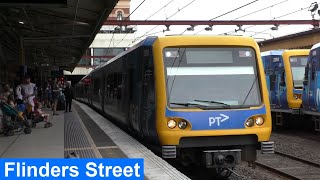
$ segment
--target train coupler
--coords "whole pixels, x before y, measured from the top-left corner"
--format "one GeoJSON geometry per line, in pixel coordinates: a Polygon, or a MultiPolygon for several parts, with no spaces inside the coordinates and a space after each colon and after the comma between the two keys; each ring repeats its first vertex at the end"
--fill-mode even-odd
{"type": "Polygon", "coordinates": [[[230,168],[234,167],[239,163],[241,155],[241,149],[234,149],[232,150],[211,150],[203,151],[204,153],[205,166],[208,168],[230,168]]]}

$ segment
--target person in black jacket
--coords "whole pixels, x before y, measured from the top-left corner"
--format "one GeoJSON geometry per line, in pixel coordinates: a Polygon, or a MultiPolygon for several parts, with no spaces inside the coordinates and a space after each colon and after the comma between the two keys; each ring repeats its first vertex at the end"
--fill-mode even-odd
{"type": "Polygon", "coordinates": [[[73,90],[69,82],[67,82],[66,85],[66,87],[64,91],[65,99],[66,101],[65,112],[68,112],[69,109],[69,112],[73,112],[71,111],[71,107],[73,96],[73,90]]]}

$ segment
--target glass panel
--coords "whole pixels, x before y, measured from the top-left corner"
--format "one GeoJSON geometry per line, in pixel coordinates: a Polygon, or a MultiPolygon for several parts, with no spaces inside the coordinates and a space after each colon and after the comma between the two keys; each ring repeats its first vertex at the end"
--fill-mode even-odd
{"type": "Polygon", "coordinates": [[[93,55],[96,56],[115,56],[120,53],[124,51],[126,49],[122,48],[93,48],[93,55]]]}
{"type": "Polygon", "coordinates": [[[292,74],[294,87],[297,88],[302,88],[303,86],[303,82],[305,70],[305,68],[307,64],[308,56],[291,56],[290,58],[290,62],[292,74]]]}
{"type": "Polygon", "coordinates": [[[91,62],[90,58],[84,58],[80,59],[80,61],[78,63],[78,65],[83,66],[87,66],[91,64],[91,62]]]}
{"type": "MultiPolygon", "coordinates": [[[[83,66],[90,66],[91,64],[91,59],[89,58],[81,58],[79,62],[78,61],[78,65],[83,66]]],[[[83,56],[91,56],[91,50],[89,47],[85,52],[83,56]]]]}
{"type": "MultiPolygon", "coordinates": [[[[184,106],[171,104],[170,103],[198,103],[200,102],[195,100],[212,101],[216,101],[228,104],[235,108],[238,107],[244,107],[257,106],[261,104],[261,98],[257,73],[255,53],[253,49],[244,47],[222,48],[216,48],[212,47],[208,48],[164,48],[164,61],[166,76],[168,106],[180,108],[184,106]]],[[[203,102],[210,107],[221,108],[222,105],[217,103],[207,103],[203,102]]]]}
{"type": "Polygon", "coordinates": [[[93,60],[93,65],[96,66],[97,66],[106,62],[112,58],[113,57],[117,55],[125,50],[124,48],[93,48],[93,56],[109,56],[111,57],[95,58],[93,60]]]}

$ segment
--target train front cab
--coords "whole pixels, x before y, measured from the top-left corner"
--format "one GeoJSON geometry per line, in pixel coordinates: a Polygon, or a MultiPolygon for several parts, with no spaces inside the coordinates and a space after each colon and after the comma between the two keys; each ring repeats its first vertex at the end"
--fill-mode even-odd
{"type": "Polygon", "coordinates": [[[177,158],[186,163],[198,163],[203,162],[207,168],[225,168],[234,167],[240,159],[252,163],[256,160],[257,149],[261,149],[261,153],[273,153],[273,142],[269,142],[271,131],[271,118],[265,76],[258,46],[252,38],[236,37],[165,37],[157,39],[153,46],[155,74],[156,104],[156,123],[157,131],[162,147],[162,158],[177,158]]]}
{"type": "Polygon", "coordinates": [[[307,63],[305,67],[305,75],[303,83],[302,104],[302,113],[304,114],[303,118],[304,122],[300,125],[305,127],[308,129],[313,129],[316,131],[320,132],[320,90],[319,92],[320,86],[320,43],[318,43],[313,46],[310,51],[309,56],[307,63]]]}
{"type": "Polygon", "coordinates": [[[275,50],[263,52],[261,54],[264,67],[269,94],[269,98],[270,102],[274,126],[282,127],[297,126],[300,121],[300,109],[302,102],[302,93],[304,73],[304,69],[307,63],[308,55],[310,50],[303,49],[305,50],[275,50]]]}

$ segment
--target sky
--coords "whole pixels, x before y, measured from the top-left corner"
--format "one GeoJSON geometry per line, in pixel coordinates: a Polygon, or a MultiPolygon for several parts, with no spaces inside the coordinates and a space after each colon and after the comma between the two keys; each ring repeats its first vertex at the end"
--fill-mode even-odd
{"type": "MultiPolygon", "coordinates": [[[[168,5],[149,19],[150,20],[165,20],[170,17],[168,20],[209,20],[234,9],[254,1],[255,0],[147,0],[138,8],[136,7],[144,0],[130,0],[131,12],[135,10],[130,17],[131,20],[146,20],[151,15],[167,4],[168,5]],[[188,4],[188,7],[182,8],[188,4]]],[[[257,1],[245,7],[218,18],[215,20],[233,20],[239,18],[236,20],[270,20],[274,19],[279,20],[312,20],[311,12],[307,10],[315,0],[257,0],[257,1]],[[240,18],[239,17],[264,8],[266,9],[250,15],[240,18]],[[285,14],[293,13],[289,15],[285,14]]],[[[264,26],[243,26],[242,29],[245,29],[245,32],[234,32],[238,27],[234,25],[230,26],[214,26],[212,31],[208,31],[202,30],[207,26],[196,26],[194,31],[184,31],[190,26],[170,26],[170,31],[163,32],[166,26],[138,26],[134,37],[140,37],[146,35],[152,35],[160,36],[184,33],[182,34],[186,35],[198,33],[200,35],[215,35],[227,33],[236,35],[253,36],[258,41],[269,39],[312,29],[313,25],[287,25],[279,26],[279,30],[271,30],[272,25],[264,26]]],[[[315,18],[319,20],[319,15],[316,14],[315,18]]]]}

